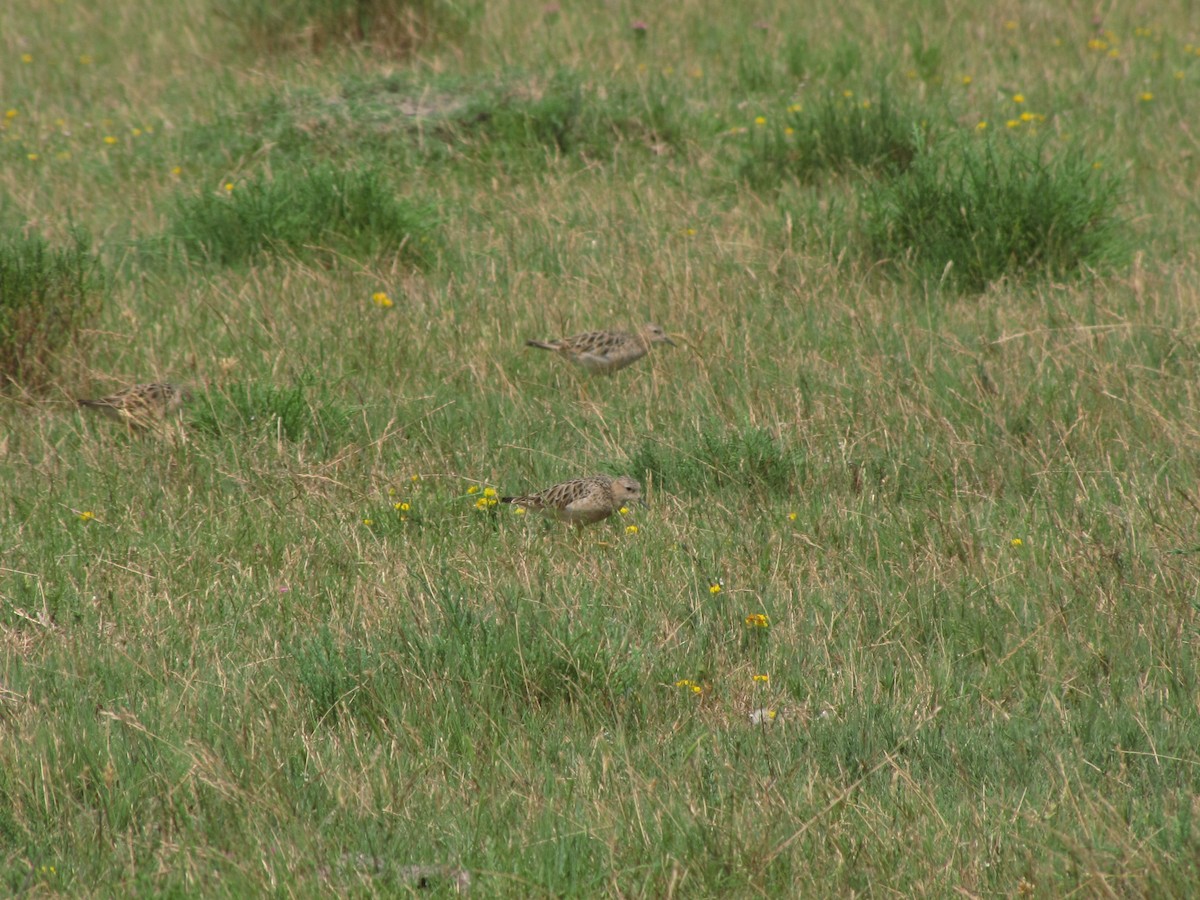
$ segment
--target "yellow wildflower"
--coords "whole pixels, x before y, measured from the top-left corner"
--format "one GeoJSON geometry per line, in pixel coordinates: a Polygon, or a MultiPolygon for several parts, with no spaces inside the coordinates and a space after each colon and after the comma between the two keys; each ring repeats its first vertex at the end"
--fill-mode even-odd
{"type": "Polygon", "coordinates": [[[769,616],[760,613],[747,615],[744,621],[747,626],[765,628],[769,626],[769,616]]]}
{"type": "Polygon", "coordinates": [[[374,523],[372,519],[368,518],[363,518],[362,522],[364,526],[371,527],[374,523]]]}
{"type": "Polygon", "coordinates": [[[1016,104],[1021,104],[1025,102],[1025,98],[1023,94],[1018,93],[1013,95],[1012,102],[1016,104]]]}
{"type": "Polygon", "coordinates": [[[401,512],[406,512],[410,510],[410,504],[406,502],[398,502],[394,504],[394,510],[401,512]]]}
{"type": "Polygon", "coordinates": [[[714,595],[718,594],[722,592],[722,587],[719,583],[715,583],[710,585],[709,590],[710,594],[714,595]]]}
{"type": "Polygon", "coordinates": [[[1014,538],[1010,541],[1010,545],[1014,548],[1020,548],[1023,544],[1023,540],[1020,538],[1014,538]]]}
{"type": "Polygon", "coordinates": [[[372,295],[373,302],[380,308],[391,308],[394,304],[391,298],[384,292],[377,292],[372,295]]]}
{"type": "Polygon", "coordinates": [[[103,138],[103,142],[107,145],[114,145],[119,142],[116,136],[108,135],[103,138]]]}
{"type": "Polygon", "coordinates": [[[628,534],[637,534],[639,530],[638,525],[630,525],[626,527],[625,532],[628,534]]]}
{"type": "Polygon", "coordinates": [[[234,191],[234,185],[231,181],[224,184],[224,190],[228,193],[234,191]]]}
{"type": "Polygon", "coordinates": [[[980,121],[975,127],[977,131],[983,131],[988,127],[988,123],[985,121],[980,121]]]}
{"type": "Polygon", "coordinates": [[[493,498],[497,496],[497,492],[492,488],[488,487],[483,490],[483,496],[487,498],[493,498]]]}
{"type": "Polygon", "coordinates": [[[973,81],[973,77],[969,75],[965,75],[961,77],[961,83],[965,86],[970,85],[973,81]]]}
{"type": "Polygon", "coordinates": [[[1141,102],[1148,102],[1153,100],[1153,94],[1149,91],[1141,93],[1140,98],[1141,102]]]}
{"type": "Polygon", "coordinates": [[[32,63],[33,59],[33,55],[26,53],[21,55],[21,62],[27,64],[32,63]]]}
{"type": "Polygon", "coordinates": [[[754,124],[758,126],[765,126],[767,119],[763,116],[759,116],[754,119],[754,124]]]}
{"type": "Polygon", "coordinates": [[[754,682],[767,683],[769,682],[769,674],[756,674],[752,676],[754,682]]]}
{"type": "Polygon", "coordinates": [[[787,515],[787,520],[793,522],[797,520],[797,513],[793,512],[789,512],[787,515]]]}
{"type": "Polygon", "coordinates": [[[85,522],[91,521],[95,519],[95,514],[91,511],[84,511],[78,514],[79,519],[85,522]]]}
{"type": "Polygon", "coordinates": [[[479,492],[480,488],[476,485],[472,485],[468,487],[467,492],[469,494],[474,494],[479,492]]]}
{"type": "Polygon", "coordinates": [[[1006,121],[1006,127],[1010,128],[1010,129],[1019,127],[1021,123],[1019,119],[1011,119],[1006,121]]]}

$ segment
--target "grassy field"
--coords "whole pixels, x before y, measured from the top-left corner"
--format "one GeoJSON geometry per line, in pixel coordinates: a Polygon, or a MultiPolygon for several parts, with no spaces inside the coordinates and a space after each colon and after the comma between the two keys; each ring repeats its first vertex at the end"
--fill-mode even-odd
{"type": "Polygon", "coordinates": [[[40,0],[0,7],[0,725],[0,891],[27,896],[421,895],[507,897],[642,897],[890,895],[1186,896],[1200,879],[1200,481],[1200,151],[1200,15],[1190,3],[1062,4],[776,3],[413,3],[400,14],[337,0],[40,0]],[[649,502],[580,532],[489,500],[593,472],[638,477],[649,502]],[[523,342],[652,320],[677,340],[611,378],[594,378],[523,342]],[[181,434],[132,436],[73,401],[160,378],[192,386],[181,434]]]}

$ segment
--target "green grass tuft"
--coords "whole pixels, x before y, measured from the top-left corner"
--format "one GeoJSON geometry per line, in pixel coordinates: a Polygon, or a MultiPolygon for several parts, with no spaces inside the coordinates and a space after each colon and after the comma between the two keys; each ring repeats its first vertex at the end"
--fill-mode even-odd
{"type": "Polygon", "coordinates": [[[290,386],[284,387],[266,383],[248,383],[231,386],[221,392],[213,391],[193,401],[189,425],[199,433],[219,437],[241,434],[272,438],[280,436],[293,443],[307,442],[325,452],[344,445],[356,435],[355,421],[349,410],[326,398],[315,402],[308,396],[313,391],[312,378],[307,376],[290,386]]]}
{"type": "Polygon", "coordinates": [[[906,171],[918,154],[922,136],[930,127],[914,110],[898,105],[885,90],[878,100],[828,95],[811,107],[792,104],[785,115],[765,117],[745,129],[747,146],[738,166],[738,178],[757,190],[773,188],[788,178],[809,183],[826,173],[863,172],[893,175],[906,171]]]}
{"type": "Polygon", "coordinates": [[[341,171],[323,164],[311,170],[286,169],[269,178],[263,176],[227,183],[225,190],[177,198],[168,234],[189,258],[226,266],[243,265],[262,255],[290,255],[300,257],[329,254],[398,255],[415,266],[429,262],[434,254],[436,221],[432,208],[397,198],[393,187],[375,169],[341,171]]]}
{"type": "Polygon", "coordinates": [[[1119,181],[1094,168],[1091,160],[1077,149],[1056,153],[1022,143],[966,140],[924,151],[906,175],[893,181],[874,183],[864,188],[866,213],[865,239],[871,256],[911,270],[925,282],[945,277],[963,291],[980,291],[998,279],[1035,277],[1060,278],[1080,275],[1084,270],[1115,266],[1130,257],[1129,236],[1119,212],[1121,189],[1119,181]]]}
{"type": "Polygon", "coordinates": [[[74,231],[70,244],[55,248],[38,235],[22,236],[11,235],[0,240],[0,386],[17,385],[27,390],[42,387],[53,377],[59,353],[67,346],[80,343],[82,329],[98,315],[101,309],[103,281],[97,261],[90,251],[90,239],[81,231],[74,231]]]}
{"type": "Polygon", "coordinates": [[[735,485],[780,493],[792,492],[803,479],[804,462],[801,454],[764,429],[750,428],[708,432],[697,435],[683,447],[672,447],[656,441],[645,441],[632,457],[632,470],[643,477],[651,477],[657,485],[669,492],[690,492],[710,490],[735,485]]]}
{"type": "Polygon", "coordinates": [[[276,54],[302,49],[320,52],[330,47],[368,44],[403,57],[426,47],[436,40],[444,41],[463,33],[466,23],[462,6],[442,0],[248,0],[213,0],[213,12],[233,24],[248,48],[259,53],[276,54]]]}

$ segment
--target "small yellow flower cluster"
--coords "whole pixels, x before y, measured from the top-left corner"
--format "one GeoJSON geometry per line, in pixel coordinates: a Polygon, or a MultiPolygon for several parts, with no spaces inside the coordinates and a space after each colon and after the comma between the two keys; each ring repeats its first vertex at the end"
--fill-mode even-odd
{"type": "Polygon", "coordinates": [[[362,524],[367,527],[370,527],[374,525],[374,521],[369,518],[365,518],[362,520],[362,524]]]}
{"type": "Polygon", "coordinates": [[[769,683],[770,674],[756,674],[752,676],[754,682],[763,683],[769,683]]]}
{"type": "Polygon", "coordinates": [[[636,534],[640,531],[637,525],[627,525],[624,531],[628,534],[636,534]]]}
{"type": "Polygon", "coordinates": [[[746,625],[753,628],[768,628],[770,623],[768,616],[760,613],[747,615],[744,620],[746,625]]]}
{"type": "Polygon", "coordinates": [[[694,694],[698,694],[702,693],[703,688],[692,680],[686,679],[682,679],[675,683],[675,687],[689,688],[694,694]]]}
{"type": "MultiPolygon", "coordinates": [[[[1018,117],[1014,118],[1008,119],[1005,124],[1007,128],[1012,129],[1018,128],[1023,124],[1037,122],[1043,122],[1047,119],[1044,114],[1032,112],[1027,110],[1021,112],[1018,117]]],[[[1023,94],[1018,93],[1012,96],[1012,102],[1019,105],[1025,103],[1025,98],[1023,94]]],[[[981,122],[976,128],[981,130],[987,125],[981,122]]]]}
{"type": "Polygon", "coordinates": [[[1140,94],[1139,99],[1143,102],[1149,102],[1154,99],[1154,95],[1150,92],[1147,91],[1140,94]]]}
{"type": "Polygon", "coordinates": [[[628,515],[629,511],[628,507],[622,505],[617,512],[621,515],[628,515]]]}
{"type": "Polygon", "coordinates": [[[81,521],[88,522],[94,520],[95,516],[94,512],[90,511],[82,511],[78,516],[81,521]]]}
{"type": "Polygon", "coordinates": [[[718,583],[712,583],[709,588],[709,593],[713,595],[718,594],[722,592],[722,586],[718,583]]]}
{"type": "Polygon", "coordinates": [[[758,127],[765,126],[767,121],[764,116],[759,116],[755,118],[754,123],[758,127]]]}
{"type": "MultiPolygon", "coordinates": [[[[475,508],[483,510],[496,506],[498,502],[497,493],[493,488],[488,487],[483,489],[482,496],[477,499],[475,503],[475,508]]],[[[480,492],[478,486],[473,485],[468,489],[468,493],[473,494],[480,492]]]]}
{"type": "Polygon", "coordinates": [[[1023,540],[1020,538],[1013,538],[1010,542],[1010,546],[1014,548],[1020,548],[1023,544],[1023,540]]]}
{"type": "Polygon", "coordinates": [[[390,308],[394,305],[394,301],[384,292],[377,292],[372,295],[372,299],[376,306],[386,309],[390,308]]]}
{"type": "Polygon", "coordinates": [[[797,512],[789,512],[787,515],[787,520],[790,522],[795,522],[797,519],[797,512]]]}

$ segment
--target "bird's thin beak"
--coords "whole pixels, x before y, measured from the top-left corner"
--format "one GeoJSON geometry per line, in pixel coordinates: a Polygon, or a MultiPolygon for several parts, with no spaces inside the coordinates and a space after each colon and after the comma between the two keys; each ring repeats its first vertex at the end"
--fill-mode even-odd
{"type": "Polygon", "coordinates": [[[675,342],[668,336],[664,334],[662,340],[666,343],[672,346],[677,346],[675,342]]]}

